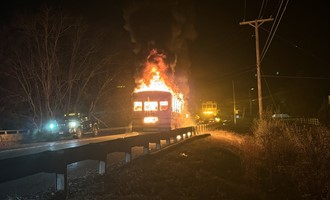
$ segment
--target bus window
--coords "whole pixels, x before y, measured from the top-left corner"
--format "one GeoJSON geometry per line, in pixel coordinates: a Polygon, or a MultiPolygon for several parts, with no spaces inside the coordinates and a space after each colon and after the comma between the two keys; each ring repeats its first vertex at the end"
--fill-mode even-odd
{"type": "Polygon", "coordinates": [[[142,111],[142,102],[135,101],[134,104],[134,111],[142,111]]]}
{"type": "Polygon", "coordinates": [[[156,101],[147,101],[145,102],[144,103],[144,111],[157,111],[158,109],[158,102],[156,101]]]}
{"type": "Polygon", "coordinates": [[[160,101],[160,111],[164,111],[168,109],[168,101],[160,101]]]}

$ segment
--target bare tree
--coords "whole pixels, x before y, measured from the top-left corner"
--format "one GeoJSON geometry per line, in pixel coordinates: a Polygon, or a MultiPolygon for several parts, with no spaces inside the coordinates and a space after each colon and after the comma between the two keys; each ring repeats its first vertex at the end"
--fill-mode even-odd
{"type": "Polygon", "coordinates": [[[96,104],[104,95],[104,91],[106,91],[111,87],[111,83],[118,72],[110,67],[113,56],[101,51],[99,46],[102,36],[93,32],[79,20],[67,17],[61,12],[47,7],[42,9],[40,13],[32,17],[19,18],[16,28],[19,32],[19,38],[13,46],[14,50],[9,63],[10,68],[9,75],[17,81],[19,87],[13,92],[27,103],[32,122],[36,128],[41,128],[45,121],[52,118],[69,111],[77,111],[84,109],[92,113],[95,109],[96,104]]]}

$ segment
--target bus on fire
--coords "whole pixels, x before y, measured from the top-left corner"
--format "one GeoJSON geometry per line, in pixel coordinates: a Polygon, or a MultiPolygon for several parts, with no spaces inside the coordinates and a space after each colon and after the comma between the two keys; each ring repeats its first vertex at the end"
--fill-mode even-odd
{"type": "Polygon", "coordinates": [[[133,101],[132,127],[132,131],[166,131],[181,127],[180,117],[183,107],[183,100],[181,95],[173,94],[168,91],[141,91],[139,92],[134,92],[132,97],[133,101]]]}

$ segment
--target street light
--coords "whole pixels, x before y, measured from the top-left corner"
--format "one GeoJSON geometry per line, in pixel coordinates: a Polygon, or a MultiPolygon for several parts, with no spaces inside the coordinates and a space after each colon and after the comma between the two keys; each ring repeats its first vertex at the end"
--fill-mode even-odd
{"type": "Polygon", "coordinates": [[[252,88],[250,88],[249,92],[249,96],[250,110],[250,116],[252,116],[252,104],[251,91],[255,91],[254,90],[253,86],[252,88]]]}

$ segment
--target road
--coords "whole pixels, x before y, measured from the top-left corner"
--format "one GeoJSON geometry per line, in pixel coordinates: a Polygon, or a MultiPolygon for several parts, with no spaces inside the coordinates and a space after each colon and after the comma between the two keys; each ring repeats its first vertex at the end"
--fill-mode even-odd
{"type": "MultiPolygon", "coordinates": [[[[84,145],[94,143],[128,137],[145,134],[150,134],[148,133],[141,133],[133,132],[131,133],[125,133],[98,137],[94,137],[61,141],[51,142],[38,143],[18,146],[14,148],[10,149],[2,149],[0,152],[0,160],[3,159],[32,154],[41,152],[46,151],[53,151],[61,149],[70,148],[84,145]]],[[[54,187],[55,181],[55,173],[39,173],[34,175],[11,181],[0,184],[0,199],[15,199],[16,196],[19,200],[19,196],[38,192],[42,191],[47,190],[54,187]]],[[[92,174],[97,174],[98,166],[98,161],[87,160],[81,162],[73,163],[67,166],[68,174],[68,180],[86,176],[92,174]]],[[[124,153],[114,153],[108,156],[108,160],[110,159],[112,164],[116,164],[116,162],[122,162],[124,159],[124,153]]],[[[144,152],[141,148],[140,153],[144,152]]]]}
{"type": "Polygon", "coordinates": [[[66,140],[50,142],[37,143],[25,145],[16,146],[15,148],[4,149],[0,150],[0,160],[8,158],[16,157],[26,155],[43,152],[46,151],[53,151],[62,149],[75,147],[84,145],[92,143],[96,143],[104,141],[112,140],[120,138],[130,137],[145,133],[141,133],[133,132],[131,133],[125,133],[113,135],[103,136],[99,137],[87,138],[80,139],[66,140]]]}

